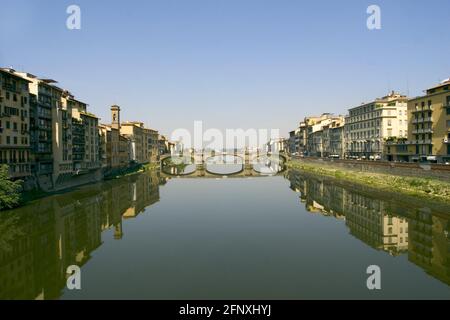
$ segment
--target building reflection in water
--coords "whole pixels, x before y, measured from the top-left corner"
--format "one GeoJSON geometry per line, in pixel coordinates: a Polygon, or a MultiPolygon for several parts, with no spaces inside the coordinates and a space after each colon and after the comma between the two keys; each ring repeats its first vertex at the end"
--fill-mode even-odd
{"type": "Polygon", "coordinates": [[[380,199],[379,195],[373,196],[368,192],[333,184],[332,180],[310,175],[296,171],[290,171],[285,174],[290,183],[291,189],[299,193],[300,200],[304,205],[308,212],[321,214],[343,220],[352,235],[372,247],[392,255],[408,254],[408,259],[429,274],[450,286],[450,218],[446,209],[432,209],[424,203],[418,206],[405,206],[405,203],[393,198],[380,199]]]}
{"type": "Polygon", "coordinates": [[[66,268],[71,265],[83,266],[90,258],[92,252],[102,244],[101,233],[112,228],[115,239],[120,239],[125,235],[122,226],[122,219],[135,217],[145,210],[145,208],[159,201],[159,185],[164,184],[165,180],[161,179],[158,172],[150,172],[146,174],[134,175],[123,179],[110,181],[68,193],[50,197],[34,202],[28,206],[8,212],[2,212],[0,223],[0,299],[58,299],[66,283],[66,268]]]}
{"type": "MultiPolygon", "coordinates": [[[[0,299],[58,299],[66,285],[66,270],[69,265],[83,266],[90,259],[92,252],[102,244],[102,231],[112,230],[111,236],[118,240],[127,236],[122,224],[122,220],[135,218],[150,206],[159,201],[159,186],[167,182],[155,171],[81,188],[75,191],[53,196],[34,202],[28,206],[8,212],[2,212],[0,223],[0,299]]],[[[331,180],[289,170],[285,174],[293,190],[299,193],[300,200],[309,212],[332,217],[343,221],[352,235],[372,247],[394,256],[403,254],[407,254],[410,261],[437,279],[450,285],[450,225],[448,211],[422,203],[418,205],[408,205],[391,197],[383,197],[353,187],[337,185],[331,180]]]]}

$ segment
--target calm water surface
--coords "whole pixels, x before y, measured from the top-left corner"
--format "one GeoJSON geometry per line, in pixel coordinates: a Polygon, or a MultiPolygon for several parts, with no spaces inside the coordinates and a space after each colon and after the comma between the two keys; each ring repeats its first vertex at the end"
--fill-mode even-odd
{"type": "Polygon", "coordinates": [[[43,199],[23,208],[0,213],[0,299],[292,299],[313,299],[450,298],[450,208],[432,203],[416,202],[391,194],[382,194],[295,171],[289,171],[273,177],[231,178],[171,178],[159,172],[149,172],[99,184],[43,199]],[[382,290],[370,292],[366,286],[366,268],[370,265],[379,265],[382,273],[382,290]],[[66,270],[69,265],[81,265],[82,290],[77,291],[66,290],[66,270]]]}

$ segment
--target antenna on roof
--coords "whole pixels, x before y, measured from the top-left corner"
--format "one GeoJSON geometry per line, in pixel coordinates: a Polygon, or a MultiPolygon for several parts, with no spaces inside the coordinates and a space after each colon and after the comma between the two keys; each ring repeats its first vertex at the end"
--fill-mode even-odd
{"type": "Polygon", "coordinates": [[[407,78],[406,81],[406,94],[408,98],[410,96],[409,89],[409,78],[407,78]]]}
{"type": "Polygon", "coordinates": [[[391,86],[390,79],[388,76],[388,93],[392,92],[391,91],[391,86]]]}

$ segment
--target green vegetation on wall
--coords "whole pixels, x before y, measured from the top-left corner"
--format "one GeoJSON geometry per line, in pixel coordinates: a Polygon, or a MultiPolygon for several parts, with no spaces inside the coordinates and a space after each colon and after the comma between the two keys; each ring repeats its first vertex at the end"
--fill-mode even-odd
{"type": "Polygon", "coordinates": [[[0,165],[0,210],[10,209],[15,207],[19,205],[21,196],[20,194],[21,190],[21,181],[11,181],[9,178],[9,167],[6,165],[0,165]]]}

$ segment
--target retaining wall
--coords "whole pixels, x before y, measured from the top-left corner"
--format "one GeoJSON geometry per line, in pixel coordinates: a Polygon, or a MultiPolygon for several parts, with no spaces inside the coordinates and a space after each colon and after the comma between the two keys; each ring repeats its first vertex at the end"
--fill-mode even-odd
{"type": "Polygon", "coordinates": [[[370,172],[412,177],[427,178],[435,178],[444,181],[450,182],[450,165],[438,164],[406,163],[381,161],[366,161],[348,160],[323,158],[305,157],[304,158],[294,157],[292,161],[295,161],[330,167],[339,168],[361,172],[370,172]]]}

